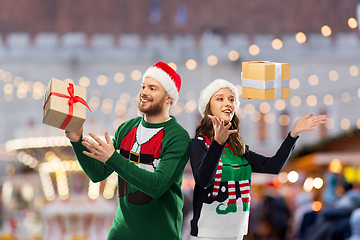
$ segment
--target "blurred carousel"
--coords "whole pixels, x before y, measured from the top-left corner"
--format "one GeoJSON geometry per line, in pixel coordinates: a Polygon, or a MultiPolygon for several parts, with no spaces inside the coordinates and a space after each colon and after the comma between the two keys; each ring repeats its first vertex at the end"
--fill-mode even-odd
{"type": "Polygon", "coordinates": [[[106,239],[116,212],[117,202],[116,195],[117,175],[113,174],[101,183],[92,183],[82,170],[73,153],[69,140],[64,136],[50,136],[48,137],[40,137],[18,138],[0,145],[0,158],[5,170],[1,179],[1,226],[0,239],[36,239],[67,240],[84,239],[95,240],[106,239]]]}

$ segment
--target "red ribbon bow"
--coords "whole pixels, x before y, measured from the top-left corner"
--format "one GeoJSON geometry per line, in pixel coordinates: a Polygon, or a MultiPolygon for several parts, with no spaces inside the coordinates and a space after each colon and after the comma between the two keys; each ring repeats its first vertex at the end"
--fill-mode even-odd
{"type": "Polygon", "coordinates": [[[67,117],[64,122],[61,126],[60,129],[65,129],[69,123],[73,115],[73,104],[79,102],[86,106],[90,111],[92,111],[91,110],[86,102],[83,98],[74,95],[74,87],[72,83],[69,83],[69,87],[67,87],[68,92],[70,96],[64,94],[53,92],[50,93],[47,99],[44,104],[43,108],[45,109],[45,107],[51,95],[52,95],[64,98],[69,98],[68,102],[69,108],[69,112],[67,117]]]}

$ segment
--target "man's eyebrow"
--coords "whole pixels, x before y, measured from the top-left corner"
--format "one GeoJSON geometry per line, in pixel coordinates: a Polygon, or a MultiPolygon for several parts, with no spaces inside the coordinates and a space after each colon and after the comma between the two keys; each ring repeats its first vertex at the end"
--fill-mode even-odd
{"type": "Polygon", "coordinates": [[[152,85],[152,84],[147,85],[143,83],[140,85],[144,86],[153,87],[160,88],[156,85],[152,85]]]}

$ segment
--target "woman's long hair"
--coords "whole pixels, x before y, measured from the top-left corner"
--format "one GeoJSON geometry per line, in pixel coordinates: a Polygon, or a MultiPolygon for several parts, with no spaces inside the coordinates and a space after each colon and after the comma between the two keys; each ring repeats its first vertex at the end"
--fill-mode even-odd
{"type": "MultiPolygon", "coordinates": [[[[240,120],[235,112],[233,117],[231,121],[231,125],[230,130],[235,129],[237,130],[237,133],[230,134],[226,142],[230,145],[231,148],[237,155],[242,156],[245,152],[245,144],[243,140],[239,135],[241,124],[240,125],[240,120]]],[[[206,136],[209,140],[210,138],[211,141],[214,136],[214,131],[212,122],[208,115],[213,115],[210,108],[210,102],[209,102],[206,107],[204,116],[201,120],[200,124],[197,126],[195,134],[195,138],[201,136],[206,136]]]]}

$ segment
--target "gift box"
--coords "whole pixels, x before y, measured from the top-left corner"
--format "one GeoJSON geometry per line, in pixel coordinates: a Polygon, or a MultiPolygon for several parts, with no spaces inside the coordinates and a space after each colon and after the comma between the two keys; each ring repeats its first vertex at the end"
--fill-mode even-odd
{"type": "Polygon", "coordinates": [[[273,100],[283,98],[281,99],[289,98],[289,63],[279,63],[267,61],[265,62],[255,62],[242,62],[242,98],[245,99],[273,100]]]}
{"type": "Polygon", "coordinates": [[[43,123],[54,127],[77,133],[83,124],[86,118],[86,108],[90,109],[86,102],[86,88],[81,87],[67,82],[52,78],[45,93],[44,99],[43,114],[43,123]]]}

